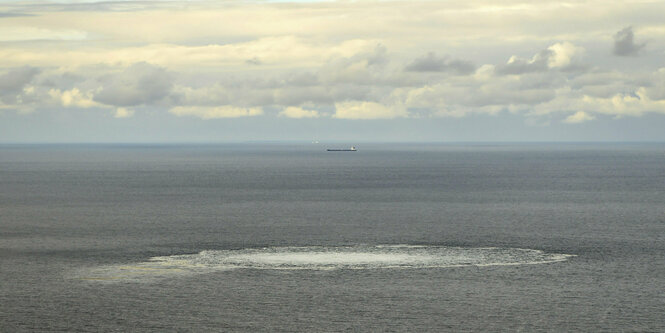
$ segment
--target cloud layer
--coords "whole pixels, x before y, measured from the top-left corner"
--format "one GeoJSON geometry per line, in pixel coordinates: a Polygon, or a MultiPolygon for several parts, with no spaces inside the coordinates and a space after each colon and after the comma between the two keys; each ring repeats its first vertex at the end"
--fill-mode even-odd
{"type": "Polygon", "coordinates": [[[189,117],[206,120],[257,117],[292,119],[341,120],[460,118],[478,114],[522,116],[527,123],[557,122],[564,124],[591,122],[607,117],[615,119],[665,113],[665,67],[661,60],[665,52],[665,24],[657,13],[665,12],[665,5],[651,1],[634,8],[629,1],[572,3],[516,1],[499,3],[487,1],[457,2],[329,2],[276,3],[250,2],[156,2],[149,5],[132,1],[93,3],[24,3],[20,1],[0,6],[0,30],[4,39],[0,40],[0,112],[38,113],[48,109],[97,111],[119,121],[150,111],[156,117],[189,117]],[[640,27],[625,27],[623,22],[633,19],[640,27]],[[602,3],[604,11],[591,10],[602,3]]]}

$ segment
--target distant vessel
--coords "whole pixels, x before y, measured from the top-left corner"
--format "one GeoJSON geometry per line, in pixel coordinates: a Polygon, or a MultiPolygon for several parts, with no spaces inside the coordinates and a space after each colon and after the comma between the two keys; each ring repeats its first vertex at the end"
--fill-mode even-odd
{"type": "Polygon", "coordinates": [[[327,149],[327,151],[355,151],[353,152],[357,151],[356,147],[354,146],[351,147],[347,149],[327,149]]]}

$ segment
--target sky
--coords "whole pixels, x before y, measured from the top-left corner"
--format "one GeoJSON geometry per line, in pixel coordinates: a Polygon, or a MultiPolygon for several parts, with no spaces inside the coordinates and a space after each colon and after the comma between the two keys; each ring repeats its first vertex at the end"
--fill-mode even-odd
{"type": "Polygon", "coordinates": [[[375,1],[179,1],[0,1],[0,143],[121,142],[357,141],[369,142],[552,141],[665,141],[665,1],[538,1],[516,0],[494,1],[375,1]]]}

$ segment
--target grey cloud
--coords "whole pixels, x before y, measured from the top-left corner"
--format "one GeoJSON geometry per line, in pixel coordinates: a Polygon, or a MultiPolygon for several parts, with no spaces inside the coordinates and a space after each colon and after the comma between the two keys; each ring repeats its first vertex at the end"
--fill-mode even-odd
{"type": "Polygon", "coordinates": [[[132,65],[120,73],[108,76],[101,79],[102,87],[101,91],[94,96],[94,100],[104,104],[118,106],[132,106],[144,104],[151,104],[161,100],[168,96],[172,88],[172,77],[167,73],[165,69],[142,62],[132,65]]]}
{"type": "Polygon", "coordinates": [[[208,106],[225,105],[230,103],[231,98],[229,89],[217,83],[217,84],[208,85],[201,87],[194,87],[179,85],[175,85],[169,97],[169,101],[175,105],[189,105],[208,106]]]}
{"type": "Polygon", "coordinates": [[[521,90],[523,89],[527,90],[532,89],[553,89],[558,88],[569,83],[564,75],[561,75],[561,73],[549,71],[550,72],[534,73],[528,73],[524,74],[519,77],[519,84],[516,88],[521,90]]]}
{"type": "Polygon", "coordinates": [[[613,54],[619,56],[634,56],[638,55],[640,51],[647,45],[644,43],[636,44],[634,40],[634,34],[631,27],[629,26],[616,33],[614,36],[614,45],[613,54]]]}
{"type": "Polygon", "coordinates": [[[387,54],[387,50],[385,46],[380,44],[375,47],[373,52],[365,56],[367,60],[367,65],[371,67],[372,66],[379,66],[387,64],[389,61],[387,54]]]}
{"type": "Polygon", "coordinates": [[[341,101],[356,100],[376,100],[376,98],[372,97],[372,92],[378,89],[378,87],[365,86],[361,86],[350,84],[341,84],[343,85],[338,85],[330,89],[333,100],[337,102],[341,101]]]}
{"type": "Polygon", "coordinates": [[[665,100],[665,69],[662,69],[652,74],[651,80],[646,86],[646,90],[647,94],[651,99],[656,100],[665,100]]]}
{"type": "Polygon", "coordinates": [[[33,79],[40,71],[38,68],[28,66],[16,68],[0,76],[0,95],[5,95],[15,93],[21,91],[26,84],[30,83],[33,79]]]}
{"type": "Polygon", "coordinates": [[[582,73],[587,72],[592,69],[592,67],[586,64],[571,64],[569,65],[560,69],[563,72],[578,74],[582,73]]]}
{"type": "Polygon", "coordinates": [[[615,71],[608,71],[598,70],[580,75],[569,80],[569,84],[571,89],[579,91],[586,95],[602,98],[609,98],[615,95],[628,94],[635,91],[641,87],[645,88],[648,96],[652,99],[658,100],[665,98],[665,90],[662,89],[665,87],[665,70],[661,70],[651,73],[626,73],[615,71]]]}
{"type": "Polygon", "coordinates": [[[299,73],[295,73],[285,79],[284,83],[288,85],[299,86],[310,86],[319,85],[320,83],[319,79],[317,75],[309,72],[303,72],[299,73]]]}
{"type": "Polygon", "coordinates": [[[616,82],[620,82],[626,80],[625,75],[621,73],[612,71],[594,71],[585,73],[574,78],[571,82],[571,87],[577,89],[581,88],[585,86],[594,86],[611,84],[616,82]]]}
{"type": "Polygon", "coordinates": [[[602,98],[609,98],[625,91],[631,89],[622,84],[614,84],[601,85],[591,86],[585,86],[580,88],[579,91],[581,94],[593,97],[602,98]]]}
{"type": "Polygon", "coordinates": [[[5,18],[18,17],[33,16],[35,15],[23,13],[7,12],[0,12],[0,18],[5,18]]]}
{"type": "Polygon", "coordinates": [[[457,101],[462,105],[472,107],[480,107],[494,105],[500,105],[504,106],[513,105],[534,105],[552,100],[557,95],[554,89],[519,89],[511,87],[506,87],[496,84],[472,88],[469,96],[450,96],[450,99],[457,101]]]}
{"type": "Polygon", "coordinates": [[[92,80],[87,80],[83,75],[75,73],[70,72],[66,72],[61,74],[53,74],[42,78],[38,82],[38,84],[46,88],[52,88],[64,90],[68,90],[74,88],[74,87],[87,90],[96,86],[92,80]]]}
{"type": "Polygon", "coordinates": [[[654,87],[650,87],[646,89],[648,97],[654,100],[665,100],[665,87],[663,86],[658,86],[654,87]]]}
{"type": "Polygon", "coordinates": [[[42,71],[37,68],[27,66],[25,67],[15,68],[0,76],[0,102],[10,104],[23,104],[31,102],[34,98],[34,96],[27,96],[23,92],[24,87],[33,81],[35,77],[42,71]]]}
{"type": "Polygon", "coordinates": [[[248,107],[257,107],[274,104],[274,95],[273,90],[269,89],[260,89],[256,90],[246,89],[241,90],[236,90],[231,92],[231,104],[239,106],[248,107]]]}
{"type": "Polygon", "coordinates": [[[568,85],[565,76],[559,72],[544,72],[538,73],[523,74],[518,79],[502,76],[496,76],[488,81],[478,82],[472,77],[464,77],[460,80],[445,80],[439,84],[413,90],[409,95],[408,100],[409,106],[428,108],[452,107],[453,108],[473,110],[489,107],[496,108],[496,107],[507,108],[513,106],[532,106],[549,101],[556,97],[557,90],[568,85]]]}
{"type": "Polygon", "coordinates": [[[621,92],[633,90],[636,85],[632,82],[632,77],[628,77],[620,72],[594,71],[573,78],[569,81],[569,85],[572,89],[589,96],[603,98],[608,98],[621,92]]]}
{"type": "Polygon", "coordinates": [[[438,57],[434,52],[430,52],[426,55],[416,59],[405,67],[405,71],[420,72],[447,72],[462,75],[470,74],[475,71],[475,67],[471,62],[455,59],[451,59],[447,56],[438,57]]]}
{"type": "Polygon", "coordinates": [[[359,84],[376,84],[382,80],[382,75],[389,62],[386,52],[386,48],[381,45],[377,45],[372,51],[360,53],[348,58],[337,58],[330,61],[319,70],[318,75],[320,81],[325,84],[348,84],[352,83],[359,84]]]}
{"type": "Polygon", "coordinates": [[[259,58],[255,57],[253,57],[253,58],[245,60],[245,63],[251,65],[261,65],[263,63],[259,58]]]}
{"type": "Polygon", "coordinates": [[[276,90],[274,94],[275,96],[275,103],[284,106],[299,106],[308,103],[312,103],[317,105],[326,104],[331,105],[335,102],[330,92],[326,87],[318,86],[314,86],[312,87],[288,87],[276,90]]]}

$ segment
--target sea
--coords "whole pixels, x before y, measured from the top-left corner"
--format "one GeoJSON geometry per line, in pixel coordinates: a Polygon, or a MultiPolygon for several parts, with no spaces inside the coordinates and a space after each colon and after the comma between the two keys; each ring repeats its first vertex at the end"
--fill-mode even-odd
{"type": "Polygon", "coordinates": [[[0,144],[0,332],[549,332],[665,332],[665,143],[354,143],[357,152],[327,152],[325,148],[345,148],[352,144],[298,143],[231,143],[227,144],[0,144]]]}

